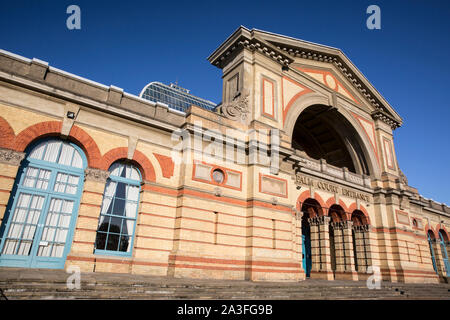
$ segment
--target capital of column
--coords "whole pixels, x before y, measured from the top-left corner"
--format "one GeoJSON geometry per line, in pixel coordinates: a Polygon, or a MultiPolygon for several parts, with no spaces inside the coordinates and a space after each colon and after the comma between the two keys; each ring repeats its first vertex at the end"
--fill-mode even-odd
{"type": "Polygon", "coordinates": [[[308,219],[308,222],[312,225],[320,225],[329,224],[331,218],[327,216],[320,216],[318,217],[313,217],[308,219]]]}
{"type": "Polygon", "coordinates": [[[0,162],[5,164],[19,166],[21,162],[25,157],[26,154],[24,152],[20,152],[16,151],[10,149],[0,148],[0,162]]]}
{"type": "Polygon", "coordinates": [[[87,168],[85,171],[85,179],[87,180],[105,183],[108,178],[111,172],[93,168],[87,168]]]}
{"type": "Polygon", "coordinates": [[[351,221],[346,220],[346,221],[331,222],[331,226],[334,227],[332,228],[337,230],[352,229],[353,227],[353,222],[351,221]]]}
{"type": "Polygon", "coordinates": [[[353,230],[354,228],[355,232],[368,232],[370,228],[370,225],[366,224],[365,225],[361,225],[357,226],[353,225],[353,230]]]}
{"type": "Polygon", "coordinates": [[[294,215],[298,218],[296,219],[301,219],[303,216],[304,212],[300,210],[296,210],[298,209],[294,206],[292,206],[292,211],[296,214],[294,215]]]}

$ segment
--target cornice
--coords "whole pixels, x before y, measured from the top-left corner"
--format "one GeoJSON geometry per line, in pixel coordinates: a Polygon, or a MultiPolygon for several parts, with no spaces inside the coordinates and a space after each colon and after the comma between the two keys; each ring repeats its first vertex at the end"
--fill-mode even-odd
{"type": "Polygon", "coordinates": [[[261,38],[256,36],[246,28],[241,27],[234,33],[217,49],[207,58],[211,64],[221,69],[225,66],[234,55],[232,55],[240,50],[238,49],[247,49],[253,52],[257,51],[267,56],[282,65],[286,66],[295,61],[289,55],[283,52],[261,38]]]}

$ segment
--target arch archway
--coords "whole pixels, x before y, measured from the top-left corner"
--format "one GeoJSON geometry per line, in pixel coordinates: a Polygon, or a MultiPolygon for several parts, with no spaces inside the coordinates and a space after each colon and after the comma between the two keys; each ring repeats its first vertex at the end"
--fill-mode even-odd
{"type": "MultiPolygon", "coordinates": [[[[326,109],[319,110],[314,110],[319,112],[326,111],[322,115],[327,117],[330,125],[328,137],[334,133],[340,138],[334,141],[331,145],[340,147],[328,152],[341,153],[343,159],[332,159],[330,164],[334,163],[342,167],[349,164],[351,162],[355,168],[355,173],[366,173],[369,175],[380,176],[381,172],[377,156],[371,142],[356,119],[347,111],[344,106],[339,105],[339,109],[330,107],[330,102],[329,98],[316,93],[311,93],[300,97],[293,103],[286,115],[286,119],[284,125],[284,131],[288,136],[292,137],[292,146],[295,147],[294,138],[294,134],[297,122],[302,118],[302,113],[311,107],[321,106],[326,109]],[[345,126],[340,125],[345,123],[345,126]]],[[[315,150],[309,150],[316,158],[318,150],[316,146],[315,150]]],[[[301,127],[297,126],[297,131],[301,131],[301,127]]],[[[307,133],[302,136],[308,136],[307,133]]],[[[322,153],[319,152],[319,158],[322,153]]]]}
{"type": "Polygon", "coordinates": [[[310,277],[312,268],[314,264],[318,263],[318,259],[320,262],[320,242],[319,245],[319,256],[315,255],[313,258],[311,247],[311,225],[310,223],[311,219],[317,218],[324,215],[323,210],[320,204],[317,200],[310,198],[306,198],[301,205],[301,211],[303,212],[301,225],[302,231],[302,263],[305,274],[308,279],[310,277]]]}
{"type": "Polygon", "coordinates": [[[335,109],[325,105],[318,104],[307,107],[300,115],[295,124],[292,136],[292,147],[302,151],[315,160],[324,159],[331,165],[342,168],[346,167],[349,171],[354,173],[370,175],[369,166],[365,155],[357,132],[341,113],[335,109]]]}

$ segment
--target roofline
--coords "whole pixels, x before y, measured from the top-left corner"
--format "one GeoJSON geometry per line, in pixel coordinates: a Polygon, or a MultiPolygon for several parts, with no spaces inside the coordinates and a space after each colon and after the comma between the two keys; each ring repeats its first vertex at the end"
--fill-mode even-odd
{"type": "Polygon", "coordinates": [[[0,49],[0,54],[7,57],[24,63],[28,65],[35,64],[39,65],[47,69],[47,72],[53,72],[64,76],[68,78],[73,80],[82,82],[89,85],[102,89],[106,91],[111,91],[111,89],[114,91],[119,92],[124,96],[138,101],[153,107],[157,105],[166,108],[168,112],[181,115],[185,115],[185,113],[171,108],[162,103],[156,103],[152,101],[142,98],[131,93],[125,92],[122,88],[112,85],[108,86],[71,73],[51,66],[46,62],[36,58],[30,59],[14,53],[7,51],[3,49],[0,49]]]}

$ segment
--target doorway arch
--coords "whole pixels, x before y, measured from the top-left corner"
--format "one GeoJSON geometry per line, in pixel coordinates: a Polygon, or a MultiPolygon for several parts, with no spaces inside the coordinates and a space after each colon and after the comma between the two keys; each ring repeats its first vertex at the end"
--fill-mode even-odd
{"type": "MultiPolygon", "coordinates": [[[[332,120],[333,128],[339,135],[344,142],[346,148],[352,158],[352,162],[356,164],[356,168],[359,168],[359,163],[366,163],[368,175],[378,177],[382,174],[377,155],[371,141],[357,119],[350,112],[346,110],[346,106],[339,104],[338,109],[334,107],[330,106],[330,98],[316,93],[309,93],[296,99],[287,112],[283,130],[293,141],[295,127],[297,123],[301,118],[304,111],[315,106],[321,106],[327,108],[325,113],[332,112],[328,116],[335,114],[336,118],[332,120]],[[337,125],[345,122],[345,127],[337,125]]],[[[355,173],[365,173],[364,165],[359,169],[355,173]]]]}
{"type": "Polygon", "coordinates": [[[301,210],[303,212],[301,224],[302,232],[302,263],[303,269],[307,278],[309,278],[311,274],[312,269],[314,264],[320,263],[321,249],[319,240],[318,254],[313,256],[311,248],[311,228],[310,219],[319,217],[323,215],[323,211],[321,206],[317,200],[309,198],[302,203],[301,210]]]}

